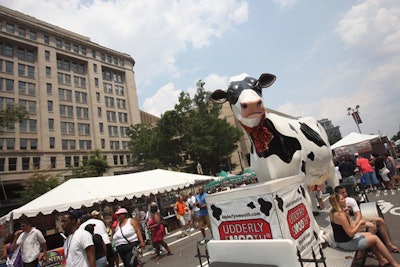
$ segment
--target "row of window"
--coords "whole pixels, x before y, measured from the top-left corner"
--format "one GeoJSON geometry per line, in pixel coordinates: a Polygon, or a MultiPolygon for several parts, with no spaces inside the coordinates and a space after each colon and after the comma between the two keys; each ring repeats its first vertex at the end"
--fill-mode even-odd
{"type": "MultiPolygon", "coordinates": [[[[5,22],[5,31],[11,34],[16,34],[21,37],[26,38],[27,36],[32,40],[37,40],[37,32],[31,29],[27,29],[24,25],[17,25],[17,26],[9,22],[5,22]]],[[[55,44],[56,48],[64,49],[67,51],[71,51],[78,54],[85,56],[87,55],[87,51],[86,47],[76,44],[57,38],[56,37],[55,44]]],[[[104,53],[100,53],[100,59],[105,62],[119,66],[124,66],[124,60],[119,58],[115,56],[108,55],[104,53]]],[[[43,35],[43,43],[50,45],[50,35],[43,35]]],[[[97,52],[92,49],[92,57],[95,58],[97,57],[97,52]]],[[[0,21],[0,29],[2,29],[2,21],[0,21]]]]}
{"type": "MultiPolygon", "coordinates": [[[[24,157],[20,158],[12,157],[7,158],[0,158],[0,172],[11,171],[24,170],[41,169],[41,157],[24,157]],[[18,165],[21,164],[21,166],[18,165]]],[[[65,156],[64,160],[60,157],[51,156],[50,159],[50,166],[52,169],[65,167],[66,168],[72,166],[77,167],[82,165],[82,162],[86,161],[88,157],[86,156],[65,156]]],[[[113,155],[113,162],[114,166],[123,165],[128,165],[131,161],[131,155],[113,155]]],[[[107,160],[107,156],[104,156],[104,159],[107,160]]],[[[46,169],[49,166],[45,166],[46,169]]]]}
{"type": "Polygon", "coordinates": [[[14,54],[16,51],[17,58],[20,60],[24,60],[30,62],[34,62],[35,60],[35,53],[33,49],[26,48],[17,46],[15,46],[12,44],[0,42],[0,54],[13,58],[15,54],[14,54]]]}

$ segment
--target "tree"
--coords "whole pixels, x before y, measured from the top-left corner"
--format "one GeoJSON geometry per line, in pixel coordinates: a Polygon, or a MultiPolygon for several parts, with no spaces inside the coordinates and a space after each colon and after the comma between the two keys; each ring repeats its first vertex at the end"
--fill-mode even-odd
{"type": "Polygon", "coordinates": [[[236,128],[230,125],[225,121],[218,118],[221,109],[220,105],[215,104],[208,101],[209,93],[204,90],[204,82],[199,81],[197,91],[193,100],[187,92],[180,93],[179,101],[174,110],[165,112],[157,124],[157,127],[148,126],[140,124],[130,127],[131,146],[134,164],[141,170],[145,170],[156,165],[160,168],[169,168],[179,170],[185,169],[190,172],[196,172],[197,161],[200,161],[206,173],[215,173],[220,170],[221,166],[226,164],[230,155],[236,148],[236,144],[240,137],[241,132],[236,128]]]}
{"type": "Polygon", "coordinates": [[[46,193],[47,192],[56,187],[60,184],[60,178],[58,175],[54,176],[47,173],[47,171],[43,172],[36,169],[33,175],[27,179],[23,181],[22,185],[25,190],[17,192],[20,196],[19,201],[22,205],[27,203],[46,193]]]}
{"type": "Polygon", "coordinates": [[[28,113],[25,108],[20,107],[16,106],[11,106],[4,109],[0,110],[0,128],[4,128],[11,125],[9,124],[13,124],[17,122],[22,122],[28,118],[28,113]]]}
{"type": "Polygon", "coordinates": [[[83,160],[82,165],[78,167],[70,167],[72,174],[69,178],[75,178],[96,177],[103,176],[103,175],[110,167],[99,149],[97,149],[94,151],[89,153],[87,157],[83,160]]]}

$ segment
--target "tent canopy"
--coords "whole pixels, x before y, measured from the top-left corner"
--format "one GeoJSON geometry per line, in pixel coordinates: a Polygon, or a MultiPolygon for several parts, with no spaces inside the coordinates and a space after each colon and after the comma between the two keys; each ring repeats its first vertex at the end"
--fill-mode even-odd
{"type": "Polygon", "coordinates": [[[6,215],[0,218],[0,223],[10,220],[11,214],[13,219],[17,219],[24,215],[29,217],[33,217],[40,213],[45,215],[50,214],[55,211],[61,212],[66,211],[71,208],[77,209],[83,206],[89,207],[96,203],[104,201],[112,202],[116,200],[122,201],[126,198],[131,199],[135,197],[147,196],[151,194],[161,193],[188,187],[198,181],[208,181],[215,177],[157,169],[155,170],[115,176],[108,176],[88,178],[77,178],[69,180],[23,206],[10,212],[6,215]]]}
{"type": "Polygon", "coordinates": [[[352,132],[346,136],[331,146],[331,149],[335,149],[340,147],[352,145],[366,141],[368,141],[374,139],[379,138],[379,135],[375,135],[361,134],[353,132],[352,132]]]}

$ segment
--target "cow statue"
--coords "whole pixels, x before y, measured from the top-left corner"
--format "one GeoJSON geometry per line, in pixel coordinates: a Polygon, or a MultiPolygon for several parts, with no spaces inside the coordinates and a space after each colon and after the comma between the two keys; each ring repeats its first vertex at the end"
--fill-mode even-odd
{"type": "Polygon", "coordinates": [[[233,114],[248,134],[252,143],[250,158],[250,164],[260,182],[303,174],[305,178],[305,184],[309,186],[316,185],[323,185],[326,180],[333,189],[338,183],[332,159],[332,154],[326,133],[322,126],[313,118],[309,117],[296,119],[285,117],[270,113],[265,111],[262,95],[262,89],[270,86],[276,81],[276,76],[268,73],[262,73],[258,80],[246,74],[242,74],[232,78],[226,92],[220,89],[214,91],[210,96],[210,100],[220,104],[229,101],[233,114]]]}

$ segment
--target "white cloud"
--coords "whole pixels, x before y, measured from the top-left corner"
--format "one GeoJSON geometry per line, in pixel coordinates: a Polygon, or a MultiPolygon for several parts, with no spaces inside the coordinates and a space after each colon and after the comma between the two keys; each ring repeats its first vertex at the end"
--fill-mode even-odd
{"type": "Polygon", "coordinates": [[[161,116],[165,111],[174,109],[175,104],[178,103],[179,96],[182,90],[177,90],[172,83],[168,83],[157,91],[155,95],[149,98],[146,98],[143,105],[145,111],[156,116],[161,116]]]}

